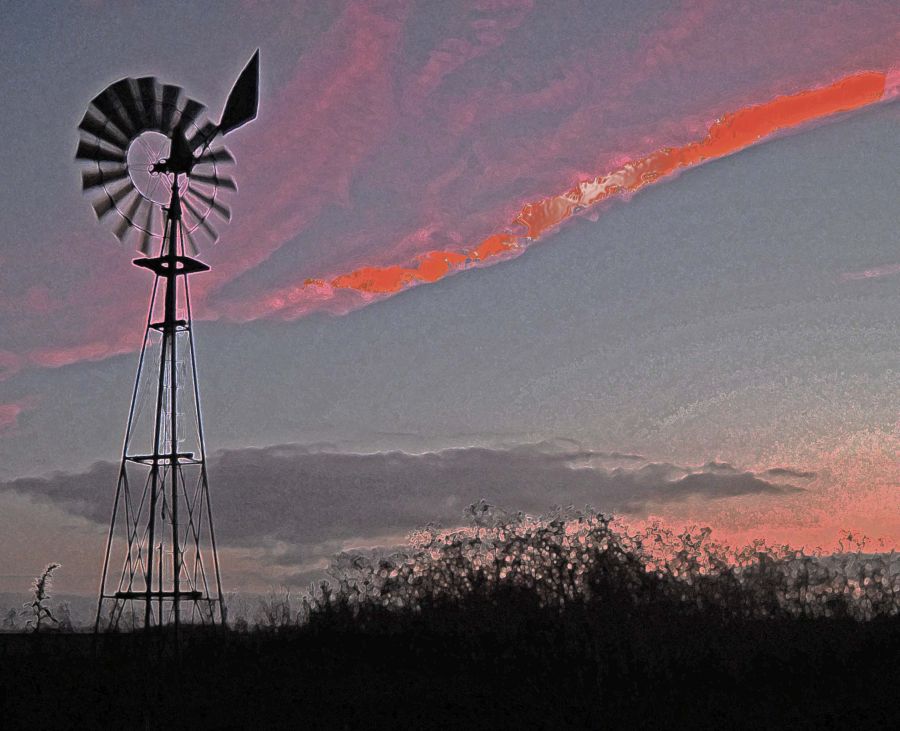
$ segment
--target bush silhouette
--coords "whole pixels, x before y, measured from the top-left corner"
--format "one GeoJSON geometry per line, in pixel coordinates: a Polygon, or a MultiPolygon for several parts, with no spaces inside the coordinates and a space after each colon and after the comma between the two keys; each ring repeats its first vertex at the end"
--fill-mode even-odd
{"type": "Polygon", "coordinates": [[[478,517],[470,529],[443,532],[431,526],[411,536],[412,551],[387,555],[360,552],[339,554],[328,570],[335,583],[311,588],[309,609],[299,615],[312,618],[340,608],[354,615],[379,609],[418,612],[437,604],[446,604],[513,590],[533,594],[540,606],[561,609],[572,604],[664,605],[668,611],[689,612],[703,611],[734,618],[849,617],[862,620],[895,615],[900,611],[900,556],[863,553],[864,543],[854,545],[857,550],[829,556],[758,542],[737,549],[712,540],[710,528],[691,528],[677,534],[657,523],[632,533],[608,516],[588,510],[536,520],[493,511],[485,504],[470,507],[469,514],[478,517]]]}
{"type": "Polygon", "coordinates": [[[484,503],[473,506],[469,528],[447,532],[431,525],[413,535],[407,552],[347,552],[335,557],[330,578],[300,598],[284,588],[263,598],[252,617],[235,620],[241,631],[184,631],[177,645],[171,633],[0,635],[0,711],[11,728],[27,724],[39,706],[43,727],[258,728],[415,728],[456,725],[478,728],[761,728],[894,728],[896,711],[877,689],[895,687],[900,678],[894,659],[900,648],[897,556],[867,553],[865,543],[852,536],[843,553],[831,557],[758,542],[740,549],[722,545],[704,527],[675,532],[658,525],[630,531],[608,516],[590,511],[557,511],[542,519],[507,514],[484,503]]]}

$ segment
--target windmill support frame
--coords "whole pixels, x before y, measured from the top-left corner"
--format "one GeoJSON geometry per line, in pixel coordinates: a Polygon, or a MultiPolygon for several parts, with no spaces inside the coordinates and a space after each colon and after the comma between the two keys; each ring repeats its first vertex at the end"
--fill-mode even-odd
{"type": "Polygon", "coordinates": [[[210,269],[206,264],[184,254],[179,175],[174,175],[159,256],[137,259],[133,263],[155,275],[125,435],[100,584],[95,629],[149,629],[170,624],[177,630],[183,624],[224,624],[227,618],[213,524],[195,353],[188,276],[210,269]],[[152,393],[153,413],[142,419],[142,408],[152,393]],[[140,491],[133,489],[136,475],[144,478],[140,491]],[[114,569],[119,558],[121,570],[114,569]]]}

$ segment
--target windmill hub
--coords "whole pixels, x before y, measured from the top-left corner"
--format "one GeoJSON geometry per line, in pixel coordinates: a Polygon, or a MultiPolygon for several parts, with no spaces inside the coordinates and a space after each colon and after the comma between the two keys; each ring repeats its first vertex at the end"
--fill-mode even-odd
{"type": "MultiPolygon", "coordinates": [[[[160,219],[164,219],[165,208],[171,203],[171,189],[177,178],[166,164],[169,155],[170,141],[164,134],[154,131],[145,131],[131,142],[126,153],[126,163],[130,178],[130,183],[145,200],[163,209],[160,219]]],[[[189,180],[182,174],[177,180],[179,188],[179,199],[189,195],[188,190],[189,180]]],[[[199,187],[195,182],[194,187],[199,187]]]]}
{"type": "Polygon", "coordinates": [[[156,174],[164,173],[183,174],[189,175],[193,166],[193,159],[186,161],[180,161],[173,158],[162,159],[155,163],[150,168],[150,172],[156,174]]]}

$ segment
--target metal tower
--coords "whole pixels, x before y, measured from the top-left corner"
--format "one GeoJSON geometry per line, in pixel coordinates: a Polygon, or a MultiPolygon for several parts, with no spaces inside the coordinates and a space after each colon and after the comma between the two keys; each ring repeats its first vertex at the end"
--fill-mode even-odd
{"type": "Polygon", "coordinates": [[[258,104],[258,50],[233,86],[219,124],[199,120],[205,107],[191,99],[184,99],[180,87],[159,84],[154,77],[121,79],[93,99],[79,127],[82,136],[75,157],[91,164],[82,174],[83,190],[102,192],[92,203],[98,218],[115,215],[118,220],[113,232],[122,242],[135,231],[143,257],[132,262],[155,276],[128,419],[101,578],[95,628],[149,628],[167,625],[225,623],[226,616],[212,514],[192,323],[189,276],[210,270],[197,256],[196,236],[216,241],[217,235],[209,220],[213,214],[230,220],[230,209],[219,199],[220,190],[237,190],[233,180],[219,171],[221,166],[235,161],[225,147],[210,149],[210,142],[255,118],[258,104]]]}
{"type": "Polygon", "coordinates": [[[194,347],[188,277],[210,267],[184,253],[181,202],[177,175],[166,212],[165,234],[159,257],[135,259],[134,264],[153,272],[155,279],[128,422],[103,570],[96,625],[99,629],[105,613],[110,627],[119,627],[123,621],[130,627],[181,623],[183,611],[190,622],[224,623],[225,611],[210,500],[194,347]],[[120,570],[109,572],[115,556],[123,557],[120,570]],[[141,419],[148,404],[150,418],[141,419]]]}

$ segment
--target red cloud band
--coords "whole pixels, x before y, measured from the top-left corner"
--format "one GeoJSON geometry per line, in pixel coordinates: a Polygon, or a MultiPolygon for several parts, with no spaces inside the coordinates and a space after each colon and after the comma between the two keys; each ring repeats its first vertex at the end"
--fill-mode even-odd
{"type": "Polygon", "coordinates": [[[568,191],[525,205],[514,221],[525,230],[521,235],[506,231],[493,234],[468,251],[433,250],[419,256],[411,264],[361,268],[327,279],[307,279],[300,287],[292,287],[267,297],[259,315],[285,310],[285,314],[305,311],[304,300],[320,301],[332,297],[336,290],[351,290],[368,297],[393,294],[416,284],[435,282],[454,272],[508,258],[523,251],[529,244],[577,213],[613,196],[632,192],[671,176],[684,169],[737,152],[774,134],[840,113],[871,105],[885,98],[888,74],[871,70],[847,76],[827,86],[776,98],[761,104],[748,106],[715,120],[703,139],[683,146],[662,148],[607,173],[580,183],[568,191]]]}

